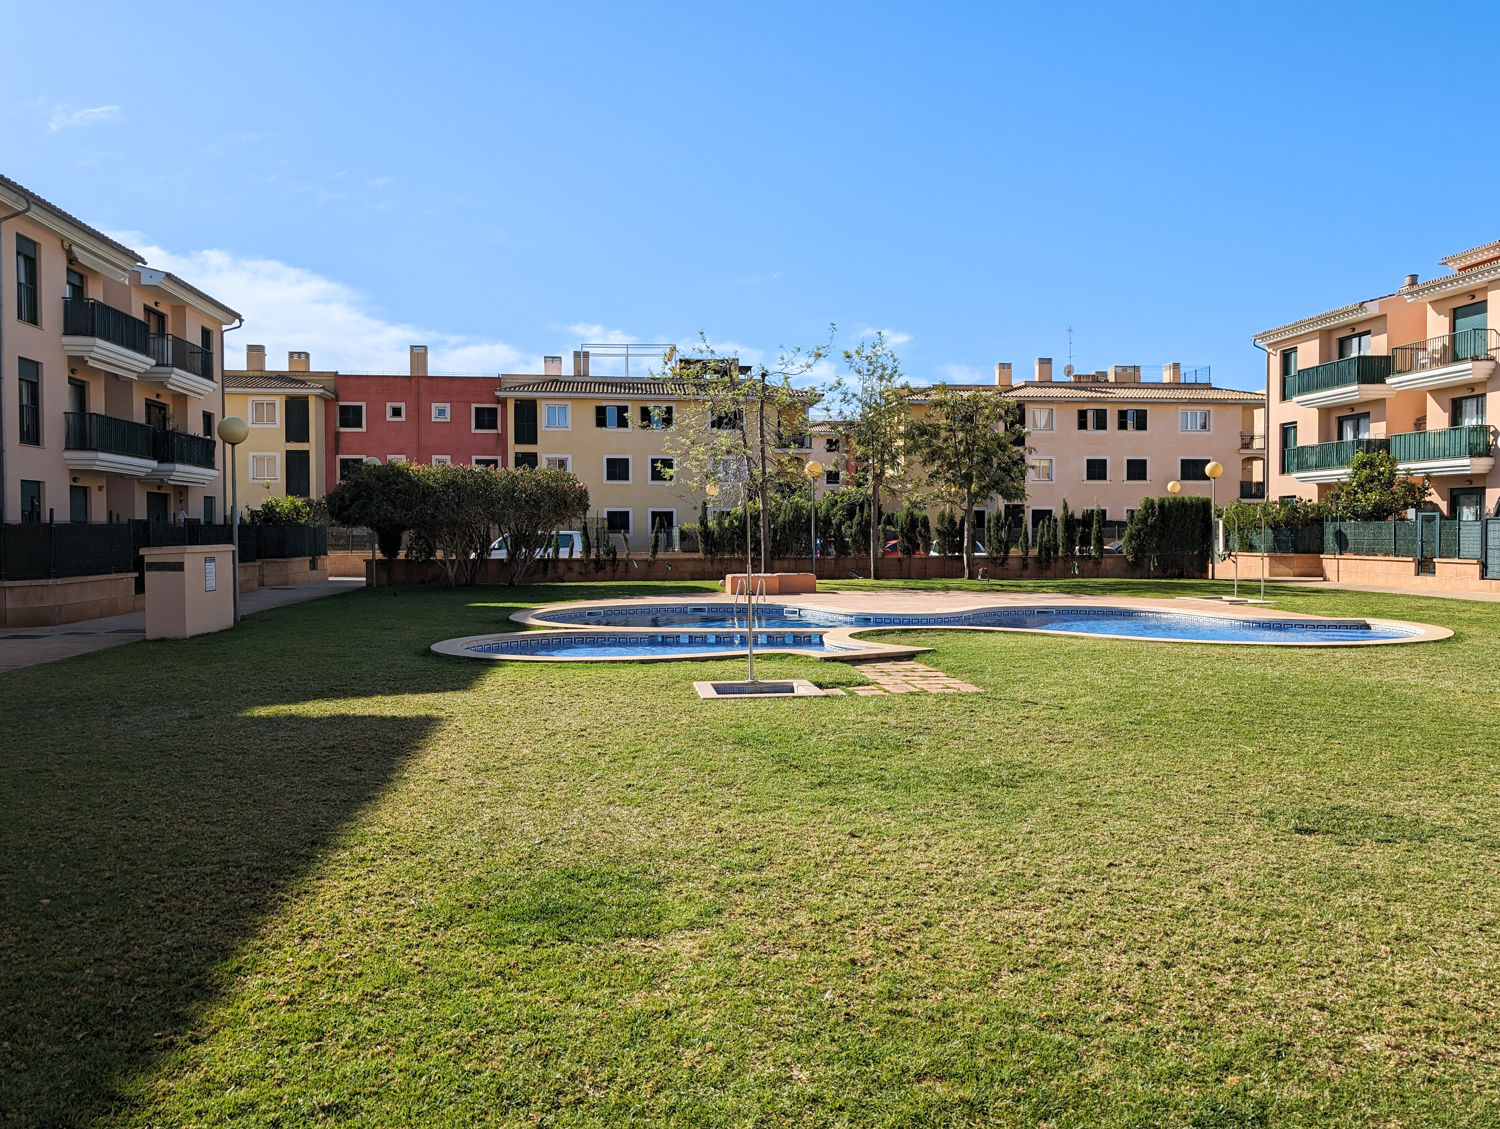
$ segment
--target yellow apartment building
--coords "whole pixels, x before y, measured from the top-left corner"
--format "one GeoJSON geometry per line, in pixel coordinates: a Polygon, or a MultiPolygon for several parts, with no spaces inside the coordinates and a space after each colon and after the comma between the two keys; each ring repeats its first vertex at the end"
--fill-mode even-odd
{"type": "Polygon", "coordinates": [[[1495,471],[1493,420],[1500,419],[1500,382],[1493,379],[1500,348],[1500,331],[1488,327],[1488,299],[1500,285],[1500,240],[1440,260],[1449,270],[1424,284],[1412,273],[1395,292],[1353,303],[1259,333],[1253,341],[1265,351],[1270,390],[1269,430],[1274,446],[1270,495],[1317,500],[1346,476],[1352,456],[1360,450],[1389,449],[1405,472],[1431,475],[1436,508],[1448,516],[1469,519],[1500,514],[1500,477],[1495,471]]]}
{"type": "Polygon", "coordinates": [[[246,345],[247,368],[225,372],[224,385],[226,414],[242,417],[249,426],[249,438],[235,449],[241,510],[253,508],[268,496],[322,497],[329,488],[324,441],[334,400],[334,372],[311,373],[308,352],[290,352],[286,372],[266,372],[264,345],[246,345]]]}
{"type": "Polygon", "coordinates": [[[240,314],[173,274],[147,266],[140,255],[10,179],[0,176],[0,241],[5,269],[0,270],[0,393],[4,398],[0,436],[0,522],[102,522],[126,520],[220,519],[225,512],[223,463],[215,428],[224,411],[220,368],[224,332],[241,324],[240,314]]]}

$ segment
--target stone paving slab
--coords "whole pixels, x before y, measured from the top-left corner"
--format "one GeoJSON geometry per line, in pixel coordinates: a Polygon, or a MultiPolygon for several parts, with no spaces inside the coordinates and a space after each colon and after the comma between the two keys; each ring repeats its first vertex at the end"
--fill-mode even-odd
{"type": "Polygon", "coordinates": [[[918,692],[933,693],[967,693],[982,692],[980,687],[954,678],[935,668],[913,661],[893,661],[861,664],[857,668],[872,680],[873,685],[853,688],[853,693],[862,696],[877,696],[918,692]]]}

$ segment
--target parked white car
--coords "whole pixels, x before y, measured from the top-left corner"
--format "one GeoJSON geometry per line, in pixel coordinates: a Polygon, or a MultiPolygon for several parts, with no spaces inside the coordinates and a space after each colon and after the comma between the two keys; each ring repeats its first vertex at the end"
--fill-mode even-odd
{"type": "MultiPolygon", "coordinates": [[[[582,534],[578,531],[560,531],[555,534],[558,558],[583,558],[582,534]]],[[[505,536],[494,540],[489,549],[489,558],[494,559],[507,559],[508,555],[505,536]]],[[[540,556],[547,558],[552,557],[552,546],[550,543],[540,556]]]]}

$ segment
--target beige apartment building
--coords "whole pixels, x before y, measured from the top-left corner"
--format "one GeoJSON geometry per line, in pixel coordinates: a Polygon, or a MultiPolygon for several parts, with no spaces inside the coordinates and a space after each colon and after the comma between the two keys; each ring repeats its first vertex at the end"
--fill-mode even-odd
{"type": "Polygon", "coordinates": [[[1274,446],[1269,495],[1317,500],[1346,475],[1353,455],[1361,450],[1390,450],[1404,472],[1431,475],[1435,507],[1447,516],[1468,519],[1500,514],[1500,477],[1495,471],[1493,420],[1500,418],[1500,381],[1492,380],[1500,350],[1500,332],[1488,326],[1488,300],[1492,289],[1500,289],[1500,244],[1499,240],[1440,260],[1450,271],[1425,283],[1410,273],[1396,292],[1354,303],[1257,334],[1253,341],[1265,351],[1270,388],[1268,425],[1274,446]]]}
{"type": "MultiPolygon", "coordinates": [[[[1006,505],[1006,516],[1013,526],[1025,519],[1032,528],[1059,511],[1064,498],[1072,511],[1101,508],[1109,521],[1125,521],[1145,496],[1166,494],[1169,482],[1179,481],[1182,493],[1215,497],[1220,506],[1239,498],[1263,498],[1265,489],[1264,393],[1217,388],[1173,362],[1163,366],[1159,380],[1144,379],[1139,366],[1120,365],[1089,373],[1066,373],[1055,381],[1051,359],[1037,358],[1032,381],[1015,382],[1009,362],[995,365],[995,384],[949,385],[960,391],[1003,395],[1021,405],[1030,448],[1026,502],[1006,505]],[[1205,471],[1213,460],[1225,467],[1216,484],[1205,471]]],[[[976,534],[982,542],[992,506],[983,506],[976,518],[976,534]]],[[[920,392],[913,399],[914,410],[921,411],[930,399],[920,392]]]]}
{"type": "Polygon", "coordinates": [[[253,508],[269,496],[320,498],[329,490],[324,439],[335,398],[333,372],[312,373],[308,352],[291,352],[285,372],[266,372],[264,345],[246,345],[247,368],[224,372],[225,413],[244,419],[249,428],[249,438],[234,449],[240,508],[253,508]]]}
{"type": "Polygon", "coordinates": [[[150,268],[138,254],[13,181],[0,176],[0,238],[4,256],[0,284],[0,522],[105,522],[143,518],[167,522],[185,517],[214,521],[224,515],[222,459],[214,429],[224,410],[219,374],[223,332],[242,321],[238,313],[169,272],[150,268]]]}

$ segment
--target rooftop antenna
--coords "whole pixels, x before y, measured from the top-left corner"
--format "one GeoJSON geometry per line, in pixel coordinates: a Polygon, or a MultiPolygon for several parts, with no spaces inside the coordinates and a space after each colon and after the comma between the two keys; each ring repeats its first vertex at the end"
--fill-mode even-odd
{"type": "Polygon", "coordinates": [[[1072,369],[1074,359],[1073,354],[1073,327],[1070,325],[1066,327],[1066,331],[1068,338],[1068,367],[1072,369]]]}

